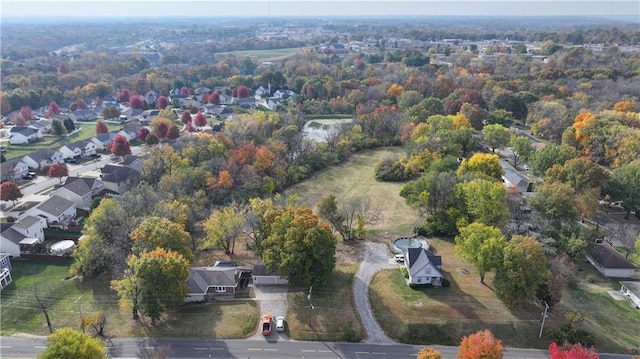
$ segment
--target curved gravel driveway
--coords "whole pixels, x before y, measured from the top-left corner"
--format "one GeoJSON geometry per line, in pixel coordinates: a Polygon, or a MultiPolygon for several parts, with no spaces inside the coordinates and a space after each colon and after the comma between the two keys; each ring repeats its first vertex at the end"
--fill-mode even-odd
{"type": "Polygon", "coordinates": [[[353,288],[356,307],[361,319],[367,335],[367,343],[384,344],[393,344],[394,342],[386,336],[374,317],[372,311],[369,301],[368,292],[368,287],[375,273],[382,269],[395,268],[395,264],[391,262],[387,246],[381,243],[366,242],[364,247],[365,251],[364,259],[355,275],[353,288]]]}

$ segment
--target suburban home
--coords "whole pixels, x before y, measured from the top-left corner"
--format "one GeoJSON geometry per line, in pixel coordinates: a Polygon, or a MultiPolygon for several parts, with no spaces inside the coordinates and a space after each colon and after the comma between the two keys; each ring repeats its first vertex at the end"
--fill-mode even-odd
{"type": "Polygon", "coordinates": [[[100,176],[104,184],[104,188],[111,191],[119,194],[123,194],[135,186],[139,181],[140,177],[140,173],[136,170],[126,166],[107,164],[102,169],[102,173],[100,176]]]}
{"type": "Polygon", "coordinates": [[[38,141],[38,140],[43,138],[42,130],[32,127],[13,126],[9,131],[9,144],[26,144],[38,141]]]}
{"type": "MultiPolygon", "coordinates": [[[[135,123],[126,123],[121,129],[118,133],[118,134],[122,134],[124,136],[130,141],[135,140],[137,137],[139,130],[145,127],[144,125],[135,123]]],[[[145,122],[143,121],[145,120],[141,121],[139,122],[145,122]]]]}
{"type": "Polygon", "coordinates": [[[241,107],[246,108],[254,107],[256,106],[256,102],[255,98],[248,97],[246,98],[240,98],[238,99],[238,103],[241,107]]]}
{"type": "Polygon", "coordinates": [[[194,90],[194,94],[197,95],[209,94],[212,90],[210,88],[204,87],[199,87],[194,90]]]}
{"type": "Polygon", "coordinates": [[[52,125],[52,121],[53,120],[49,119],[42,118],[38,120],[31,123],[31,127],[39,129],[42,133],[46,133],[50,131],[52,125]]]}
{"type": "Polygon", "coordinates": [[[270,84],[266,84],[268,85],[262,85],[258,87],[255,91],[255,96],[257,96],[259,98],[266,96],[271,94],[271,88],[270,84]]]}
{"type": "Polygon", "coordinates": [[[0,177],[2,182],[7,181],[14,181],[14,182],[23,178],[23,176],[27,175],[29,170],[27,163],[20,159],[12,159],[4,162],[0,164],[0,177]]]}
{"type": "Polygon", "coordinates": [[[230,105],[234,104],[235,101],[234,97],[224,92],[222,92],[219,94],[220,104],[223,105],[230,105]]]}
{"type": "Polygon", "coordinates": [[[600,244],[596,244],[586,256],[588,261],[600,272],[606,277],[627,278],[632,277],[636,269],[637,268],[612,246],[607,243],[602,243],[600,244]]]}
{"type": "Polygon", "coordinates": [[[59,149],[62,153],[65,159],[72,158],[83,157],[87,157],[95,154],[97,149],[97,145],[93,142],[89,140],[83,140],[68,144],[63,146],[59,149]]]}
{"type": "Polygon", "coordinates": [[[206,104],[201,107],[202,112],[205,114],[211,115],[215,115],[216,114],[218,109],[223,108],[219,105],[211,104],[206,104]]]}
{"type": "Polygon", "coordinates": [[[128,133],[122,130],[116,130],[118,131],[113,131],[95,136],[90,141],[96,144],[96,148],[102,150],[106,150],[110,146],[117,135],[121,135],[130,140],[131,140],[128,133]]]}
{"type": "Polygon", "coordinates": [[[288,277],[284,276],[281,276],[276,273],[269,273],[265,264],[261,262],[254,264],[252,272],[252,281],[254,286],[273,285],[288,285],[288,277]]]}
{"type": "Polygon", "coordinates": [[[151,121],[157,117],[158,117],[160,110],[156,109],[149,109],[151,110],[146,110],[139,114],[138,118],[143,125],[148,125],[151,121]]]}
{"type": "Polygon", "coordinates": [[[443,275],[441,271],[442,261],[441,256],[436,256],[430,251],[423,248],[409,248],[404,251],[405,262],[404,263],[409,275],[408,282],[409,286],[418,285],[426,285],[441,286],[442,284],[443,275]]]}
{"type": "Polygon", "coordinates": [[[520,175],[517,171],[509,169],[505,169],[505,173],[501,176],[505,187],[510,188],[514,188],[520,193],[526,192],[530,192],[531,189],[529,180],[520,175]]]}
{"type": "Polygon", "coordinates": [[[128,108],[121,112],[121,117],[124,116],[129,120],[142,119],[142,114],[145,110],[141,109],[128,108]]]}
{"type": "Polygon", "coordinates": [[[14,257],[20,257],[20,254],[24,252],[28,252],[28,247],[37,244],[44,242],[44,233],[43,229],[47,227],[46,221],[44,219],[28,215],[16,222],[3,223],[1,236],[0,251],[8,253],[14,257]]]}
{"type": "Polygon", "coordinates": [[[76,203],[56,195],[53,195],[48,199],[32,209],[30,213],[33,216],[37,216],[46,219],[47,225],[51,227],[66,228],[71,221],[76,217],[77,211],[77,207],[76,203]]]}
{"type": "Polygon", "coordinates": [[[630,300],[632,304],[636,309],[640,309],[640,281],[620,281],[621,287],[620,292],[630,300]]]}
{"type": "Polygon", "coordinates": [[[52,120],[56,119],[61,121],[64,122],[64,121],[69,119],[73,121],[74,122],[76,122],[76,117],[73,113],[67,112],[63,112],[65,113],[59,113],[52,116],[51,119],[52,120]]]}
{"type": "Polygon", "coordinates": [[[143,160],[137,156],[133,155],[125,155],[123,160],[121,163],[122,166],[125,166],[135,170],[141,173],[142,171],[143,164],[143,160]]]}
{"type": "Polygon", "coordinates": [[[192,107],[200,108],[202,106],[200,101],[196,99],[186,98],[179,98],[180,107],[183,109],[189,109],[192,107]]]}
{"type": "Polygon", "coordinates": [[[0,252],[0,290],[1,290],[8,286],[12,282],[11,271],[12,270],[9,253],[0,252]]]}
{"type": "Polygon", "coordinates": [[[52,194],[58,196],[75,203],[77,208],[84,210],[90,210],[93,198],[104,189],[104,185],[101,180],[94,178],[72,177],[67,177],[65,183],[60,187],[55,190],[52,194]]]}
{"type": "Polygon", "coordinates": [[[277,109],[282,107],[279,101],[276,99],[268,98],[270,99],[262,99],[257,102],[257,106],[260,106],[271,111],[276,111],[277,109]]]}
{"type": "Polygon", "coordinates": [[[283,102],[285,102],[289,100],[294,96],[297,94],[295,92],[290,90],[286,90],[280,89],[281,90],[277,90],[274,94],[274,97],[279,99],[283,102]]]}
{"type": "Polygon", "coordinates": [[[51,165],[54,163],[64,163],[64,158],[63,154],[59,150],[51,149],[43,149],[29,154],[22,157],[22,161],[24,161],[30,168],[35,169],[41,169],[46,166],[51,165]]]}
{"type": "Polygon", "coordinates": [[[186,283],[188,288],[188,293],[185,298],[185,302],[201,302],[210,300],[216,297],[234,297],[238,292],[247,287],[250,279],[251,272],[250,268],[237,266],[235,262],[217,262],[213,267],[191,267],[186,283]]]}
{"type": "Polygon", "coordinates": [[[144,99],[149,106],[155,106],[155,104],[158,98],[158,93],[152,90],[149,90],[143,97],[144,99]]]}
{"type": "Polygon", "coordinates": [[[92,109],[78,109],[72,112],[72,113],[75,117],[77,121],[84,122],[93,120],[97,118],[99,114],[98,114],[92,109]]]}

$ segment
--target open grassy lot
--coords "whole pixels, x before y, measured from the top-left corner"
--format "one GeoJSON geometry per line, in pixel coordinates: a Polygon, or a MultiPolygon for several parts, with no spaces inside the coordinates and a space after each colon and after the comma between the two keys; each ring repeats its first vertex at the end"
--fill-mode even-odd
{"type": "MultiPolygon", "coordinates": [[[[57,149],[68,143],[72,143],[77,141],[89,139],[96,136],[95,127],[95,122],[91,122],[87,123],[77,124],[81,130],[78,132],[68,137],[62,137],[50,135],[45,135],[44,139],[35,143],[19,145],[5,143],[8,151],[4,153],[6,159],[10,159],[22,157],[38,150],[54,148],[57,149]]],[[[107,125],[110,131],[116,130],[121,128],[121,124],[114,124],[108,123],[107,125]]]]}
{"type": "Polygon", "coordinates": [[[23,332],[38,335],[47,335],[48,331],[44,317],[33,294],[34,283],[41,298],[45,301],[54,329],[67,326],[79,328],[80,316],[102,312],[107,315],[106,335],[111,336],[159,336],[225,338],[245,338],[255,330],[255,319],[260,314],[257,305],[251,301],[216,302],[204,304],[184,306],[169,315],[156,326],[152,326],[148,320],[132,321],[130,310],[118,308],[118,296],[110,289],[106,278],[80,281],[68,278],[69,264],[55,264],[33,261],[13,260],[13,283],[2,291],[2,305],[0,309],[0,335],[10,335],[23,332]]]}
{"type": "Polygon", "coordinates": [[[232,52],[220,52],[215,55],[233,55],[239,58],[250,57],[255,57],[259,61],[273,61],[282,60],[293,55],[303,52],[300,48],[285,48],[281,49],[259,50],[234,51],[232,52]]]}
{"type": "Polygon", "coordinates": [[[337,265],[327,285],[322,288],[314,288],[312,292],[312,302],[314,309],[310,307],[307,297],[308,288],[298,288],[289,292],[288,297],[289,304],[287,316],[288,329],[292,339],[299,340],[342,341],[358,342],[363,339],[364,333],[354,304],[352,287],[353,277],[358,267],[357,263],[337,265]]]}
{"type": "Polygon", "coordinates": [[[422,223],[416,211],[408,206],[399,194],[402,183],[379,182],[374,179],[374,168],[376,163],[386,158],[399,158],[404,156],[404,151],[401,147],[379,149],[361,152],[353,155],[347,163],[332,167],[316,174],[311,178],[288,189],[284,195],[297,194],[300,201],[315,210],[317,205],[322,199],[330,194],[335,194],[338,200],[346,198],[359,196],[369,198],[373,206],[379,207],[382,215],[378,221],[367,226],[367,230],[370,231],[369,239],[374,238],[381,234],[385,234],[385,238],[395,235],[407,235],[412,233],[413,228],[422,223]]]}

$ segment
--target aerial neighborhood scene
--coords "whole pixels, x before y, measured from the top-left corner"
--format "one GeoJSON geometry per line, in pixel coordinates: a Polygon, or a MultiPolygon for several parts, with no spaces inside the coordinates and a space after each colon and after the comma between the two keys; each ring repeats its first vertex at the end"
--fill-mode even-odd
{"type": "Polygon", "coordinates": [[[103,1],[3,1],[0,40],[0,300],[0,358],[416,358],[420,359],[579,358],[640,358],[640,4],[636,1],[366,1],[103,1]]]}

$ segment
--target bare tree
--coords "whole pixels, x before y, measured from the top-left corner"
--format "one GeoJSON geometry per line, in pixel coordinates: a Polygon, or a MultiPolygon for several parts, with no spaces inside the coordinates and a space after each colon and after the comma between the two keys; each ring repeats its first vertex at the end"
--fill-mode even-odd
{"type": "Polygon", "coordinates": [[[379,206],[373,206],[369,198],[363,197],[350,197],[338,203],[333,195],[329,195],[320,205],[320,216],[331,224],[335,231],[339,233],[344,240],[350,240],[358,238],[362,239],[365,235],[365,225],[373,223],[380,219],[381,213],[379,206]]]}
{"type": "Polygon", "coordinates": [[[53,333],[53,329],[48,312],[48,305],[46,301],[46,300],[40,298],[38,294],[37,288],[35,282],[34,285],[34,296],[38,304],[46,319],[47,325],[49,330],[51,334],[53,333]]]}
{"type": "Polygon", "coordinates": [[[635,252],[635,242],[639,239],[640,235],[640,225],[629,223],[616,223],[608,226],[607,230],[612,237],[616,239],[621,243],[624,248],[626,252],[625,258],[628,258],[629,255],[635,252]]]}

